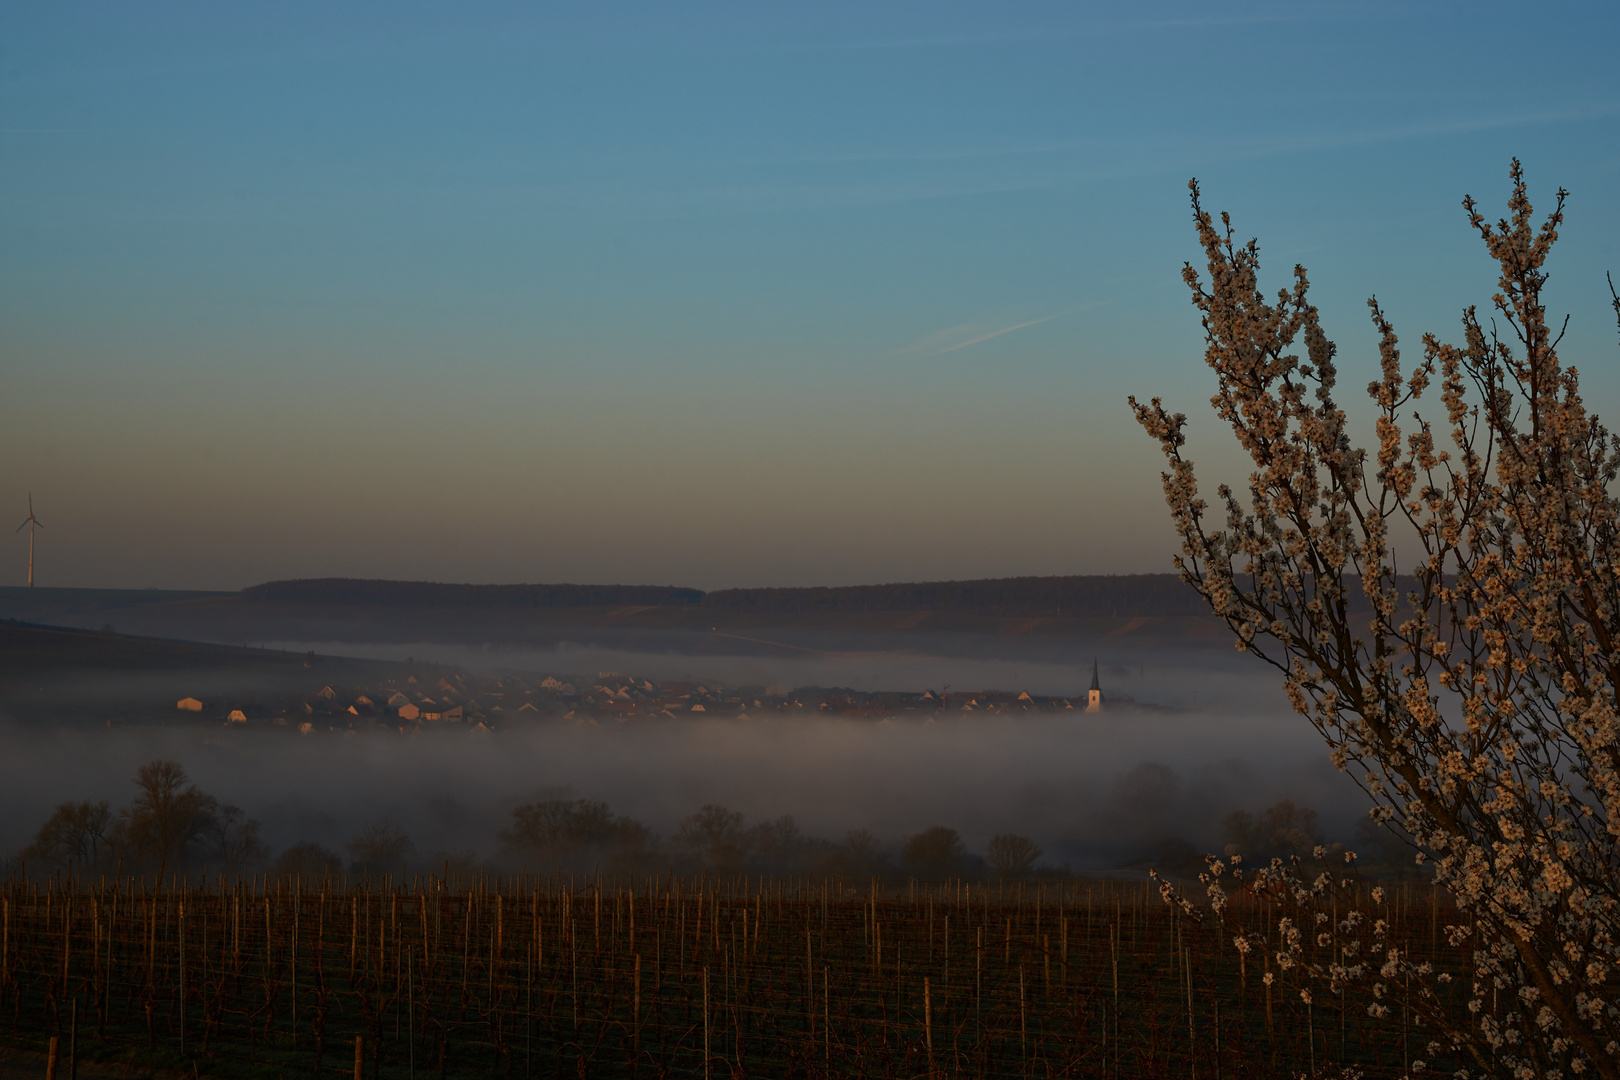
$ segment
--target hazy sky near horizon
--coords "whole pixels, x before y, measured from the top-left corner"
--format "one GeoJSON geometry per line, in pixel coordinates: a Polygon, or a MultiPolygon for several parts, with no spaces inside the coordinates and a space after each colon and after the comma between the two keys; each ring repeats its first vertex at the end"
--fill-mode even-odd
{"type": "MultiPolygon", "coordinates": [[[[1423,330],[1454,337],[1462,306],[1488,301],[1495,277],[1458,204],[1466,192],[1500,214],[1512,155],[1523,159],[1538,206],[1571,189],[1567,223],[1552,265],[1552,304],[1573,316],[1562,354],[1582,368],[1588,401],[1614,425],[1620,402],[1615,329],[1603,272],[1620,270],[1620,13],[1600,3],[916,4],[155,3],[9,5],[0,10],[0,500],[10,530],[35,495],[41,584],[233,588],[272,578],[341,575],[480,581],[660,582],[708,587],[1165,570],[1174,546],[1159,492],[1157,450],[1133,425],[1124,397],[1162,395],[1194,416],[1210,481],[1244,474],[1215,431],[1199,327],[1179,273],[1197,255],[1185,196],[1189,176],[1261,246],[1273,288],[1301,261],[1340,353],[1348,400],[1376,369],[1365,298],[1378,294],[1415,359],[1423,330]]],[[[27,537],[13,533],[0,553],[0,582],[22,583],[27,537]]]]}

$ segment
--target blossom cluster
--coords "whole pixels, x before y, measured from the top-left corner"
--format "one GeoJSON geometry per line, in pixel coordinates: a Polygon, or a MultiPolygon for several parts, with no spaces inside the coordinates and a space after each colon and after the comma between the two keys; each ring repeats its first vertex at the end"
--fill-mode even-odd
{"type": "MultiPolygon", "coordinates": [[[[1468,308],[1459,345],[1424,336],[1423,359],[1407,370],[1396,333],[1375,299],[1368,303],[1380,343],[1377,378],[1367,387],[1376,415],[1376,451],[1356,447],[1336,396],[1337,350],[1320,325],[1302,266],[1272,303],[1259,286],[1259,245],[1239,245],[1226,215],[1218,228],[1192,185],[1194,219],[1207,264],[1207,279],[1189,264],[1183,272],[1206,331],[1206,359],[1218,382],[1212,405],[1253,461],[1245,497],[1221,485],[1219,516],[1200,495],[1194,463],[1185,456],[1187,417],[1131,399],[1138,420],[1165,453],[1164,492],[1183,545],[1176,566],[1237,636],[1237,646],[1279,669],[1292,704],[1324,737],[1333,761],[1370,795],[1372,818],[1399,834],[1467,917],[1449,932],[1471,955],[1469,1022],[1445,1029],[1483,1074],[1522,1077],[1600,1076],[1620,1080],[1620,1012],[1611,978],[1620,960],[1620,503],[1609,493],[1620,473],[1620,445],[1584,407],[1576,369],[1559,358],[1562,330],[1550,321],[1544,301],[1545,263],[1563,221],[1566,192],[1538,227],[1517,160],[1507,216],[1492,224],[1470,197],[1463,208],[1500,271],[1489,319],[1468,308]],[[1418,408],[1437,380],[1443,420],[1418,408]]],[[[1337,959],[1325,977],[1354,983],[1371,970],[1378,921],[1353,926],[1363,951],[1337,959]]],[[[1374,1009],[1398,979],[1437,977],[1379,949],[1374,1009]]],[[[1260,871],[1267,887],[1312,890],[1281,868],[1260,871]]],[[[1303,963],[1298,953],[1284,948],[1276,962],[1303,963]]]]}

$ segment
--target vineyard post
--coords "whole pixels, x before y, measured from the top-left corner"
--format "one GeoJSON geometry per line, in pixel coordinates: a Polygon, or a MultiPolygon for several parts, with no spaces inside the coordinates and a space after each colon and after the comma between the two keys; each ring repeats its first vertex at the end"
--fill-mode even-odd
{"type": "Polygon", "coordinates": [[[1184,948],[1183,963],[1186,987],[1189,1042],[1189,1076],[1196,1078],[1196,1045],[1194,1019],[1194,1006],[1191,965],[1191,948],[1184,948]]]}
{"type": "Polygon", "coordinates": [[[828,987],[829,981],[829,967],[824,964],[823,973],[823,1018],[822,1041],[824,1049],[824,1061],[830,1065],[830,1046],[831,1042],[830,1027],[830,996],[828,987]]]}
{"type": "Polygon", "coordinates": [[[1061,951],[1060,974],[1060,986],[1066,989],[1067,983],[1067,974],[1069,962],[1068,933],[1068,918],[1065,914],[1061,921],[1060,947],[1061,951]]]}
{"type": "Polygon", "coordinates": [[[59,1042],[58,1037],[53,1036],[49,1039],[47,1059],[46,1080],[56,1080],[58,1061],[58,1048],[59,1042]]]}
{"type": "Polygon", "coordinates": [[[186,942],[185,925],[185,903],[183,897],[179,903],[178,915],[179,993],[178,1000],[180,1053],[185,1055],[186,1015],[186,967],[185,946],[186,942]]]}
{"type": "Polygon", "coordinates": [[[1314,1006],[1312,997],[1307,989],[1305,996],[1307,1010],[1309,1061],[1311,1074],[1315,1075],[1314,1056],[1314,1006]]]}
{"type": "Polygon", "coordinates": [[[934,1071],[934,1058],[932,1032],[931,988],[929,977],[925,976],[923,981],[925,1042],[928,1056],[930,1077],[934,1071]]]}
{"type": "Polygon", "coordinates": [[[356,1035],[354,1042],[354,1053],[353,1080],[364,1080],[363,1066],[364,1060],[364,1035],[356,1035]]]}
{"type": "Polygon", "coordinates": [[[702,1010],[703,1032],[703,1068],[705,1080],[709,1080],[710,1074],[709,981],[708,967],[703,967],[702,972],[702,987],[703,997],[702,1010]]]}
{"type": "Polygon", "coordinates": [[[527,951],[526,997],[525,1002],[525,1079],[530,1078],[532,1062],[533,987],[535,955],[539,947],[538,926],[538,892],[535,893],[534,923],[536,930],[533,943],[527,951]]]}
{"type": "MultiPolygon", "coordinates": [[[[351,987],[355,984],[356,973],[356,954],[359,922],[358,917],[358,895],[351,895],[351,936],[349,948],[349,980],[351,987]]],[[[362,1080],[357,1075],[356,1080],[362,1080]]]]}
{"type": "MultiPolygon", "coordinates": [[[[1113,1011],[1113,1025],[1111,1045],[1112,1052],[1110,1056],[1117,1077],[1119,1062],[1119,1036],[1120,1030],[1118,944],[1119,928],[1117,922],[1110,926],[1110,953],[1112,973],[1113,1011]]],[[[1269,983],[1268,985],[1268,1024],[1269,1022],[1269,983]]]]}
{"type": "Polygon", "coordinates": [[[1018,967],[1019,993],[1020,1035],[1021,1054],[1027,1063],[1028,1058],[1027,1037],[1027,1022],[1024,966],[1021,962],[1018,967]]]}
{"type": "Polygon", "coordinates": [[[470,973],[470,938],[474,907],[474,893],[469,891],[467,895],[467,904],[464,919],[464,931],[462,976],[460,989],[462,1006],[464,1009],[467,999],[467,990],[470,973]]]}
{"type": "Polygon", "coordinates": [[[807,919],[805,930],[806,950],[806,1001],[807,1031],[813,1040],[815,1032],[813,1014],[813,964],[811,930],[807,919]]]}
{"type": "Polygon", "coordinates": [[[983,1037],[982,1016],[982,978],[983,956],[983,928],[982,923],[977,929],[977,936],[975,954],[975,1020],[981,1042],[983,1037]]]}
{"type": "Polygon", "coordinates": [[[63,994],[68,992],[70,973],[71,949],[71,934],[73,918],[73,906],[74,894],[72,890],[71,865],[70,861],[69,866],[69,876],[65,900],[65,908],[63,928],[63,944],[61,974],[63,994]]]}
{"type": "Polygon", "coordinates": [[[296,1051],[298,1038],[297,975],[298,942],[301,901],[301,878],[295,875],[292,889],[293,919],[291,949],[289,955],[289,983],[290,1021],[293,1047],[296,1051]]]}
{"type": "Polygon", "coordinates": [[[1268,1039],[1272,1044],[1274,1050],[1275,1038],[1272,1005],[1272,994],[1273,978],[1270,968],[1270,952],[1265,953],[1265,969],[1264,982],[1266,993],[1266,1019],[1268,1039]]]}

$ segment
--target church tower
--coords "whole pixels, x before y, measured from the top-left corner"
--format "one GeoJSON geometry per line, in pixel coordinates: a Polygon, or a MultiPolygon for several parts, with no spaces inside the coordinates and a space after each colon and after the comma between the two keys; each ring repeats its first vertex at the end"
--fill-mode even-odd
{"type": "Polygon", "coordinates": [[[1089,713],[1099,712],[1102,704],[1102,695],[1098,675],[1097,662],[1094,658],[1093,676],[1088,693],[1085,711],[1089,713]]]}

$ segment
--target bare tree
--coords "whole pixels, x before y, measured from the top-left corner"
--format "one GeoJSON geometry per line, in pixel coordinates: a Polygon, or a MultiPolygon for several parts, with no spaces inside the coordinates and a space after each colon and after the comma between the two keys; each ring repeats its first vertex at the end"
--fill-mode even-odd
{"type": "Polygon", "coordinates": [[[1262,811],[1258,818],[1245,811],[1234,811],[1223,819],[1222,824],[1228,843],[1225,849],[1227,855],[1239,854],[1247,859],[1310,855],[1321,841],[1316,824],[1317,814],[1315,810],[1297,805],[1290,799],[1284,799],[1262,811]]]}
{"type": "Polygon", "coordinates": [[[88,873],[103,867],[113,845],[112,828],[114,819],[109,802],[70,801],[60,804],[40,829],[33,841],[20,855],[25,863],[43,863],[63,872],[71,867],[88,873]]]}
{"type": "Polygon", "coordinates": [[[352,859],[351,868],[354,872],[383,872],[399,868],[403,860],[415,852],[414,844],[398,825],[385,817],[365,828],[346,845],[352,859]]]}
{"type": "Polygon", "coordinates": [[[269,857],[269,847],[262,841],[260,822],[248,818],[241,808],[227,804],[218,808],[208,823],[207,835],[211,845],[210,858],[229,874],[238,874],[259,866],[269,857]]]}
{"type": "MultiPolygon", "coordinates": [[[[1326,738],[1334,763],[1351,773],[1373,799],[1375,819],[1400,826],[1463,912],[1451,940],[1471,944],[1474,977],[1469,1013],[1430,1007],[1426,1021],[1486,1073],[1521,1076],[1593,1073],[1620,1079],[1612,973],[1620,962],[1620,506],[1610,490],[1620,470],[1620,446],[1583,406],[1576,371],[1558,358],[1563,327],[1548,322],[1544,265],[1563,220],[1566,192],[1539,227],[1516,160],[1508,216],[1492,225],[1469,197],[1462,206],[1500,272],[1490,318],[1466,309],[1460,346],[1425,335],[1423,362],[1403,368],[1395,332],[1375,300],[1368,303],[1380,342],[1379,375],[1368,387],[1378,423],[1375,452],[1355,447],[1336,396],[1336,348],[1321,329],[1302,266],[1272,304],[1259,286],[1259,245],[1238,245],[1225,214],[1218,229],[1192,185],[1193,212],[1209,278],[1188,265],[1183,273],[1206,329],[1206,361],[1216,374],[1215,409],[1253,461],[1245,499],[1223,484],[1213,515],[1184,452],[1186,417],[1153,403],[1130,403],[1167,458],[1164,489],[1182,543],[1179,570],[1250,651],[1282,672],[1292,704],[1326,738]],[[1438,377],[1444,440],[1417,405],[1438,377]]],[[[1439,976],[1388,950],[1334,961],[1334,981],[1367,975],[1377,997],[1439,976]]]]}
{"type": "Polygon", "coordinates": [[[717,873],[737,873],[747,868],[747,840],[744,829],[745,819],[743,814],[715,804],[705,804],[698,811],[679,821],[675,840],[699,859],[704,868],[717,873]]]}
{"type": "Polygon", "coordinates": [[[498,834],[507,855],[529,865],[629,872],[644,868],[653,856],[654,839],[650,829],[626,816],[614,814],[606,803],[597,801],[552,799],[521,805],[513,809],[511,825],[498,834]]]}
{"type": "Polygon", "coordinates": [[[902,860],[916,871],[928,875],[947,875],[958,871],[965,853],[965,848],[959,834],[952,828],[935,825],[908,839],[902,850],[902,860]]]}
{"type": "Polygon", "coordinates": [[[184,768],[174,761],[156,760],[140,767],[135,778],[138,793],[132,804],[120,812],[120,829],[133,854],[148,865],[159,869],[180,867],[189,864],[198,844],[213,826],[218,808],[217,801],[191,784],[184,768]]]}
{"type": "Polygon", "coordinates": [[[990,864],[1000,878],[1013,878],[1026,876],[1033,868],[1035,863],[1044,852],[1032,839],[1021,835],[1004,833],[993,836],[988,844],[988,855],[990,864]]]}
{"type": "Polygon", "coordinates": [[[303,841],[283,851],[274,862],[271,871],[274,876],[282,878],[303,877],[317,883],[337,876],[341,871],[341,859],[336,853],[315,842],[303,841]]]}

